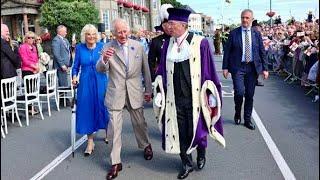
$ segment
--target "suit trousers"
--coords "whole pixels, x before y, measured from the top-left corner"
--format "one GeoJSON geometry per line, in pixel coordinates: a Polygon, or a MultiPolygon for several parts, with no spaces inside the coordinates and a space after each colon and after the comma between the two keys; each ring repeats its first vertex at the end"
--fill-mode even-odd
{"type": "Polygon", "coordinates": [[[253,106],[253,99],[256,85],[257,73],[255,69],[253,61],[249,63],[241,63],[241,67],[240,68],[236,73],[232,73],[232,77],[234,90],[234,96],[235,108],[236,116],[240,117],[241,115],[241,110],[243,101],[243,97],[245,97],[244,110],[244,120],[245,122],[249,122],[251,121],[251,117],[253,106]]]}
{"type": "Polygon", "coordinates": [[[188,104],[182,103],[180,102],[183,102],[183,98],[179,98],[180,103],[176,103],[177,119],[179,131],[180,152],[180,157],[183,165],[189,165],[189,167],[192,163],[192,155],[186,153],[189,146],[190,146],[193,136],[193,125],[192,106],[190,102],[188,104]]]}
{"type": "MultiPolygon", "coordinates": [[[[121,137],[123,120],[123,110],[109,110],[111,124],[108,126],[112,128],[107,130],[109,134],[109,130],[111,130],[113,135],[112,142],[112,147],[111,154],[110,156],[112,165],[116,164],[121,163],[121,158],[120,156],[122,145],[121,137]]],[[[128,111],[130,115],[131,120],[137,143],[139,148],[142,149],[146,148],[150,143],[149,144],[149,139],[147,129],[147,124],[145,120],[143,111],[143,107],[136,109],[132,109],[131,105],[130,104],[129,99],[126,100],[126,104],[125,106],[128,111]]]]}
{"type": "Polygon", "coordinates": [[[57,71],[58,83],[59,87],[68,87],[70,85],[69,82],[70,76],[69,78],[68,72],[66,72],[61,69],[57,69],[57,71]]]}

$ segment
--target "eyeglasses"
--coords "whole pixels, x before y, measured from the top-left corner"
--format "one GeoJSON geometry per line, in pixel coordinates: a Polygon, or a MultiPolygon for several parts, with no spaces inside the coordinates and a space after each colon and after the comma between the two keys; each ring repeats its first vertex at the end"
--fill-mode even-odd
{"type": "Polygon", "coordinates": [[[42,39],[35,39],[40,41],[42,39]]]}
{"type": "Polygon", "coordinates": [[[34,37],[26,37],[29,39],[34,39],[34,37]]]}

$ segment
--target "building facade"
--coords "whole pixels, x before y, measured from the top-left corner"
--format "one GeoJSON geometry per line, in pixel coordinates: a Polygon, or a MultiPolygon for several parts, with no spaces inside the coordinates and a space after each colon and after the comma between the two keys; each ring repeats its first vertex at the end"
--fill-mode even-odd
{"type": "MultiPolygon", "coordinates": [[[[160,24],[160,20],[158,14],[160,8],[161,2],[160,0],[92,0],[92,2],[99,11],[100,13],[100,20],[103,24],[106,32],[110,31],[111,25],[112,20],[119,17],[126,19],[129,23],[131,28],[135,25],[140,25],[144,30],[154,31],[153,27],[160,24]]],[[[33,31],[37,34],[40,34],[42,30],[39,25],[40,13],[39,9],[44,1],[42,0],[1,0],[1,22],[7,24],[11,32],[10,32],[13,38],[23,35],[28,31],[33,31]]]]}
{"type": "Polygon", "coordinates": [[[129,24],[131,28],[137,25],[141,26],[145,30],[154,31],[153,27],[160,24],[160,20],[158,17],[158,13],[160,8],[161,2],[160,0],[95,0],[94,3],[96,7],[100,12],[100,20],[104,25],[106,32],[110,32],[111,24],[112,20],[119,17],[125,19],[129,24]]]}
{"type": "Polygon", "coordinates": [[[189,31],[202,34],[203,33],[202,28],[202,22],[201,15],[197,13],[192,13],[189,15],[188,24],[188,29],[189,31]]]}
{"type": "Polygon", "coordinates": [[[207,16],[203,14],[201,14],[202,28],[202,32],[203,30],[204,35],[213,35],[214,33],[214,24],[213,19],[209,16],[207,16]]]}
{"type": "Polygon", "coordinates": [[[25,34],[25,32],[30,31],[36,32],[37,34],[41,32],[41,28],[39,25],[40,14],[39,9],[42,3],[42,1],[36,0],[1,0],[1,23],[7,24],[10,30],[11,36],[16,39],[16,38],[25,34]]]}

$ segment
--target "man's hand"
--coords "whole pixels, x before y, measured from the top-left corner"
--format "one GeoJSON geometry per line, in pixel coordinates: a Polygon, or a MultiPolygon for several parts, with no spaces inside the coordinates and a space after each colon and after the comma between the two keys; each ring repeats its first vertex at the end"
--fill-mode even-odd
{"type": "Polygon", "coordinates": [[[267,71],[263,71],[262,74],[263,74],[263,78],[266,79],[269,77],[269,72],[267,71]]]}
{"type": "Polygon", "coordinates": [[[227,79],[229,74],[228,70],[226,69],[223,70],[223,75],[225,79],[227,79]]]}
{"type": "Polygon", "coordinates": [[[103,60],[106,64],[108,61],[113,55],[115,51],[116,50],[112,47],[110,47],[106,50],[103,50],[102,54],[103,56],[103,60]]]}
{"type": "Polygon", "coordinates": [[[146,102],[150,102],[151,100],[151,94],[149,93],[145,93],[144,96],[144,98],[146,102]]]}
{"type": "Polygon", "coordinates": [[[63,65],[62,67],[61,65],[62,70],[65,72],[69,71],[68,70],[67,66],[63,65]]]}

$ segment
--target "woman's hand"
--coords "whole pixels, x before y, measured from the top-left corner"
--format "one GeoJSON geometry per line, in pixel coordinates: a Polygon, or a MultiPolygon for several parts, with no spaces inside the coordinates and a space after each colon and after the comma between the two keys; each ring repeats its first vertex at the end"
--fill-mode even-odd
{"type": "Polygon", "coordinates": [[[72,83],[74,87],[75,86],[78,84],[78,79],[75,75],[72,79],[72,83]]]}
{"type": "Polygon", "coordinates": [[[35,74],[39,72],[40,70],[40,68],[38,64],[36,65],[34,65],[33,68],[33,73],[35,74]]]}

